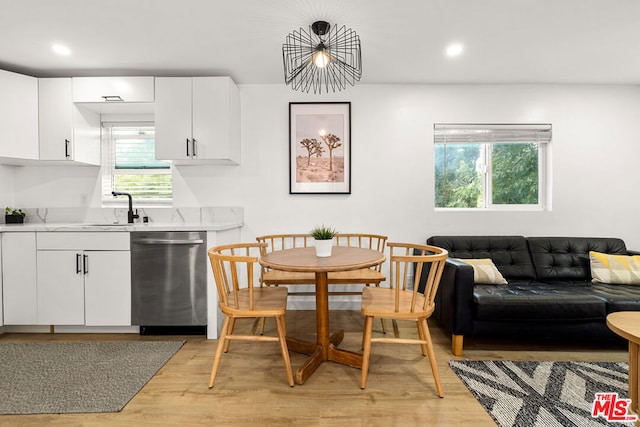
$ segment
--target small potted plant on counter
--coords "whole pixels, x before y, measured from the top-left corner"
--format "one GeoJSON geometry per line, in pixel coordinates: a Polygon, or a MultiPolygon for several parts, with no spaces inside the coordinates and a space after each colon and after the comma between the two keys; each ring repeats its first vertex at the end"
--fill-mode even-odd
{"type": "Polygon", "coordinates": [[[324,224],[321,226],[316,226],[311,230],[311,234],[315,241],[316,255],[319,257],[327,257],[331,256],[331,249],[333,245],[333,237],[339,232],[334,229],[330,227],[326,227],[324,224]]]}
{"type": "Polygon", "coordinates": [[[21,209],[13,209],[9,207],[6,207],[5,212],[5,222],[6,224],[17,223],[23,223],[26,215],[21,209]]]}

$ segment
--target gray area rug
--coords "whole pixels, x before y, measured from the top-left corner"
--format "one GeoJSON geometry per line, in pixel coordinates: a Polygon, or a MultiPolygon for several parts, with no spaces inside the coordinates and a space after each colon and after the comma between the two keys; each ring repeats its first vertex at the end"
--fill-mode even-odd
{"type": "Polygon", "coordinates": [[[606,410],[604,403],[596,417],[592,415],[596,393],[617,393],[618,399],[628,399],[628,363],[600,362],[530,362],[508,361],[450,361],[449,365],[500,427],[515,426],[570,426],[635,425],[623,420],[628,415],[618,416],[619,420],[610,420],[617,415],[606,410]]]}
{"type": "Polygon", "coordinates": [[[8,343],[0,345],[0,414],[84,413],[91,412],[119,412],[153,376],[183,345],[183,341],[144,342],[72,342],[8,343]]]}

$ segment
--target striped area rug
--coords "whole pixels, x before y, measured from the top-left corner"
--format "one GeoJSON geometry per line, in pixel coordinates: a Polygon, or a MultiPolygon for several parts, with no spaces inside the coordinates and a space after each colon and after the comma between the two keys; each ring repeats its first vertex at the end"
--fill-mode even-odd
{"type": "Polygon", "coordinates": [[[559,426],[570,426],[635,425],[627,419],[631,413],[626,410],[628,403],[623,400],[628,398],[628,363],[604,362],[533,362],[511,361],[450,361],[449,365],[500,427],[559,426]],[[599,402],[594,414],[594,402],[597,398],[599,402]]]}

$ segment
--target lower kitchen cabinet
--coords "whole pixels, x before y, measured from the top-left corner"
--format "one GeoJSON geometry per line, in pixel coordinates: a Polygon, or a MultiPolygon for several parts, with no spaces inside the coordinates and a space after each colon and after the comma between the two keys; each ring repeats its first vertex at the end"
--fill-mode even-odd
{"type": "Polygon", "coordinates": [[[36,232],[5,232],[0,234],[2,245],[2,290],[3,316],[5,325],[36,325],[38,320],[36,261],[36,232]]]}
{"type": "Polygon", "coordinates": [[[33,249],[35,257],[33,272],[35,278],[37,273],[37,285],[33,294],[21,300],[19,306],[36,307],[35,316],[31,316],[28,322],[18,323],[5,321],[5,324],[111,326],[130,326],[131,294],[129,232],[37,232],[33,249]]]}
{"type": "Polygon", "coordinates": [[[123,250],[102,251],[98,250],[38,250],[37,270],[38,274],[38,323],[48,325],[124,326],[130,325],[131,290],[130,267],[130,252],[123,250]]]}

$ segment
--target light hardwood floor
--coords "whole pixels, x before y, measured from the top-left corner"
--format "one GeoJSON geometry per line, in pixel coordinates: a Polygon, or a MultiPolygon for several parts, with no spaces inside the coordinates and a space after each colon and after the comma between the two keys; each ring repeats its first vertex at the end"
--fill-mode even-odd
{"type": "MultiPolygon", "coordinates": [[[[420,353],[418,346],[374,345],[366,391],[359,388],[360,370],[333,363],[323,363],[306,383],[291,388],[287,385],[282,360],[277,343],[256,343],[232,342],[229,353],[224,354],[214,388],[209,391],[207,384],[217,341],[197,337],[143,337],[134,334],[114,335],[56,334],[7,334],[0,336],[0,343],[55,340],[64,341],[155,340],[186,339],[185,345],[119,413],[0,416],[0,426],[164,426],[232,426],[261,425],[339,426],[495,426],[494,422],[448,366],[448,360],[456,359],[627,361],[627,348],[623,343],[606,346],[538,343],[491,340],[466,340],[463,358],[455,358],[450,351],[450,338],[435,323],[430,322],[445,398],[437,397],[428,362],[420,353]]],[[[331,311],[331,329],[345,328],[345,339],[341,347],[356,351],[360,350],[363,319],[358,311],[331,311]]],[[[287,324],[289,335],[313,340],[315,313],[307,311],[288,311],[287,324]]],[[[291,352],[291,362],[295,369],[303,363],[306,356],[291,352]]],[[[414,334],[413,324],[400,323],[401,335],[414,334]]],[[[273,334],[276,326],[268,323],[265,333],[273,334]]],[[[376,323],[373,334],[381,333],[376,323]]],[[[238,326],[249,328],[249,321],[238,326]]]]}

